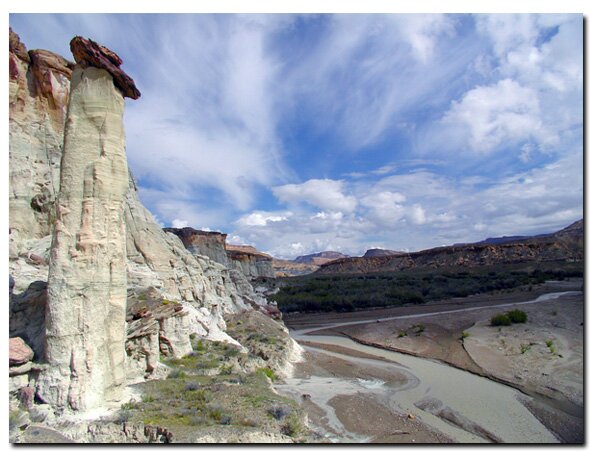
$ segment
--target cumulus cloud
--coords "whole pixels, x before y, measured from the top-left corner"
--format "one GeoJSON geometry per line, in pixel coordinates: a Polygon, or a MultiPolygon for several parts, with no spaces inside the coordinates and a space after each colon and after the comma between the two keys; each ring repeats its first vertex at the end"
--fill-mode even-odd
{"type": "Polygon", "coordinates": [[[287,221],[289,216],[292,216],[289,212],[282,215],[280,214],[257,211],[259,212],[254,212],[241,217],[237,222],[239,225],[251,227],[258,226],[264,227],[271,223],[287,221]]]}
{"type": "Polygon", "coordinates": [[[543,144],[555,144],[557,138],[543,129],[538,96],[532,88],[524,87],[517,82],[510,79],[504,79],[493,85],[478,87],[467,92],[461,100],[453,103],[451,108],[443,117],[441,121],[445,131],[455,132],[456,136],[460,138],[468,138],[465,145],[472,151],[480,153],[489,153],[501,145],[531,139],[543,144]]]}
{"type": "Polygon", "coordinates": [[[282,203],[295,204],[303,202],[313,205],[323,210],[340,211],[349,213],[353,211],[357,205],[357,201],[354,197],[343,194],[343,182],[341,181],[326,179],[312,179],[300,184],[289,184],[272,188],[273,193],[282,203]]]}

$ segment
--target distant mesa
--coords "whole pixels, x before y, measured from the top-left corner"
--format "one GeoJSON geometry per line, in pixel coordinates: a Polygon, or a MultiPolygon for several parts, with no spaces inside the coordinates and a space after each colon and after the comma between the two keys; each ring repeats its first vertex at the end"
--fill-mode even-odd
{"type": "Polygon", "coordinates": [[[321,252],[315,253],[307,255],[299,256],[293,260],[294,263],[299,263],[319,265],[323,265],[334,260],[345,258],[350,257],[339,252],[333,251],[323,251],[321,252]]]}
{"type": "Polygon", "coordinates": [[[544,262],[549,261],[580,262],[584,261],[584,225],[582,219],[555,233],[535,236],[513,236],[487,239],[481,242],[440,247],[409,253],[399,253],[384,256],[368,255],[361,257],[338,258],[324,263],[316,273],[323,274],[394,272],[422,268],[437,268],[457,266],[473,267],[485,265],[508,264],[529,261],[544,262]]]}
{"type": "Polygon", "coordinates": [[[405,252],[401,251],[396,251],[387,249],[375,248],[371,248],[373,249],[368,249],[363,256],[365,258],[374,257],[378,257],[394,255],[402,254],[405,252]]]}

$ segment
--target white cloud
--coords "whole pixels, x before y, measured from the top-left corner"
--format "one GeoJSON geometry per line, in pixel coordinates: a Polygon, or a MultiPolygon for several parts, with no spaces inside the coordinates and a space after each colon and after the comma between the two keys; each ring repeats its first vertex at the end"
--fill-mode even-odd
{"type": "Polygon", "coordinates": [[[289,216],[291,216],[291,213],[286,213],[283,215],[258,211],[249,214],[241,217],[237,222],[240,226],[248,226],[250,227],[259,226],[263,227],[269,225],[270,222],[280,222],[287,221],[289,216]]]}
{"type": "Polygon", "coordinates": [[[493,85],[477,87],[467,92],[461,100],[453,103],[449,111],[443,116],[441,123],[444,131],[456,132],[456,139],[467,139],[465,145],[472,151],[483,154],[488,153],[503,145],[533,139],[542,144],[550,145],[557,143],[557,137],[553,134],[547,132],[542,125],[538,95],[532,88],[524,87],[517,82],[510,79],[504,79],[493,85]]]}
{"type": "Polygon", "coordinates": [[[326,179],[312,179],[300,184],[291,184],[275,187],[272,190],[274,195],[282,202],[290,204],[295,204],[305,202],[324,210],[336,211],[349,213],[353,211],[357,204],[357,200],[353,196],[344,195],[343,190],[343,182],[341,181],[326,179]]]}
{"type": "Polygon", "coordinates": [[[188,227],[189,225],[188,221],[186,220],[175,219],[173,220],[172,221],[172,227],[177,228],[181,228],[188,227]]]}
{"type": "Polygon", "coordinates": [[[396,29],[401,35],[404,40],[410,44],[415,58],[424,64],[429,62],[434,57],[434,50],[437,42],[443,34],[450,35],[454,33],[454,23],[453,19],[445,15],[435,14],[431,15],[411,14],[405,15],[390,15],[387,17],[396,23],[396,29]]]}

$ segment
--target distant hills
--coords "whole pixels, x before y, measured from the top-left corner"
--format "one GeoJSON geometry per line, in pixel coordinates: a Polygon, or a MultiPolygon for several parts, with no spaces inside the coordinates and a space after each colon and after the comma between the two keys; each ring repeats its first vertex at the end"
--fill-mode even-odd
{"type": "Polygon", "coordinates": [[[299,256],[293,260],[294,263],[299,263],[319,265],[323,265],[331,261],[338,259],[345,258],[350,257],[339,252],[333,251],[325,251],[301,256],[299,256]]]}
{"type": "Polygon", "coordinates": [[[525,261],[554,261],[579,262],[584,260],[584,224],[582,219],[555,233],[535,236],[521,236],[493,238],[474,243],[441,247],[410,253],[401,253],[386,255],[370,255],[362,257],[341,258],[323,264],[316,274],[361,273],[400,271],[418,268],[439,268],[447,266],[474,266],[524,262],[525,261]]]}
{"type": "Polygon", "coordinates": [[[373,249],[368,249],[363,256],[364,258],[375,257],[380,257],[390,255],[402,254],[405,252],[401,251],[396,251],[387,249],[375,248],[371,248],[373,249]]]}

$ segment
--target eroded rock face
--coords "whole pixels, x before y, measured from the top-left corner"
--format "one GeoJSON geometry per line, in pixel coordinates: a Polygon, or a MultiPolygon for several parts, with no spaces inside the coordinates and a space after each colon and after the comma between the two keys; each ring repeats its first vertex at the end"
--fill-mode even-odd
{"type": "Polygon", "coordinates": [[[54,218],[53,210],[55,197],[58,189],[63,140],[63,131],[70,88],[70,77],[74,64],[59,56],[47,51],[27,51],[25,45],[21,43],[17,34],[10,30],[9,37],[9,177],[10,188],[9,201],[11,240],[10,245],[11,251],[18,254],[25,240],[42,238],[49,235],[54,218]]]}
{"type": "Polygon", "coordinates": [[[46,402],[59,407],[69,407],[76,410],[94,407],[106,401],[120,399],[125,379],[125,368],[126,248],[125,220],[123,216],[126,192],[128,188],[128,174],[123,123],[124,99],[113,83],[112,76],[105,70],[92,67],[78,68],[73,71],[60,179],[60,192],[57,203],[57,218],[54,228],[49,269],[48,292],[48,305],[46,309],[46,359],[50,366],[44,373],[38,385],[38,395],[46,402]]]}
{"type": "Polygon", "coordinates": [[[197,230],[189,227],[183,228],[164,228],[166,232],[172,233],[179,237],[186,248],[192,253],[209,257],[210,259],[223,265],[228,265],[228,257],[225,249],[227,234],[218,232],[197,230]]]}
{"type": "Polygon", "coordinates": [[[231,267],[241,271],[247,278],[268,277],[274,277],[275,275],[272,264],[272,258],[265,254],[259,252],[250,246],[227,246],[227,253],[231,267]]]}

